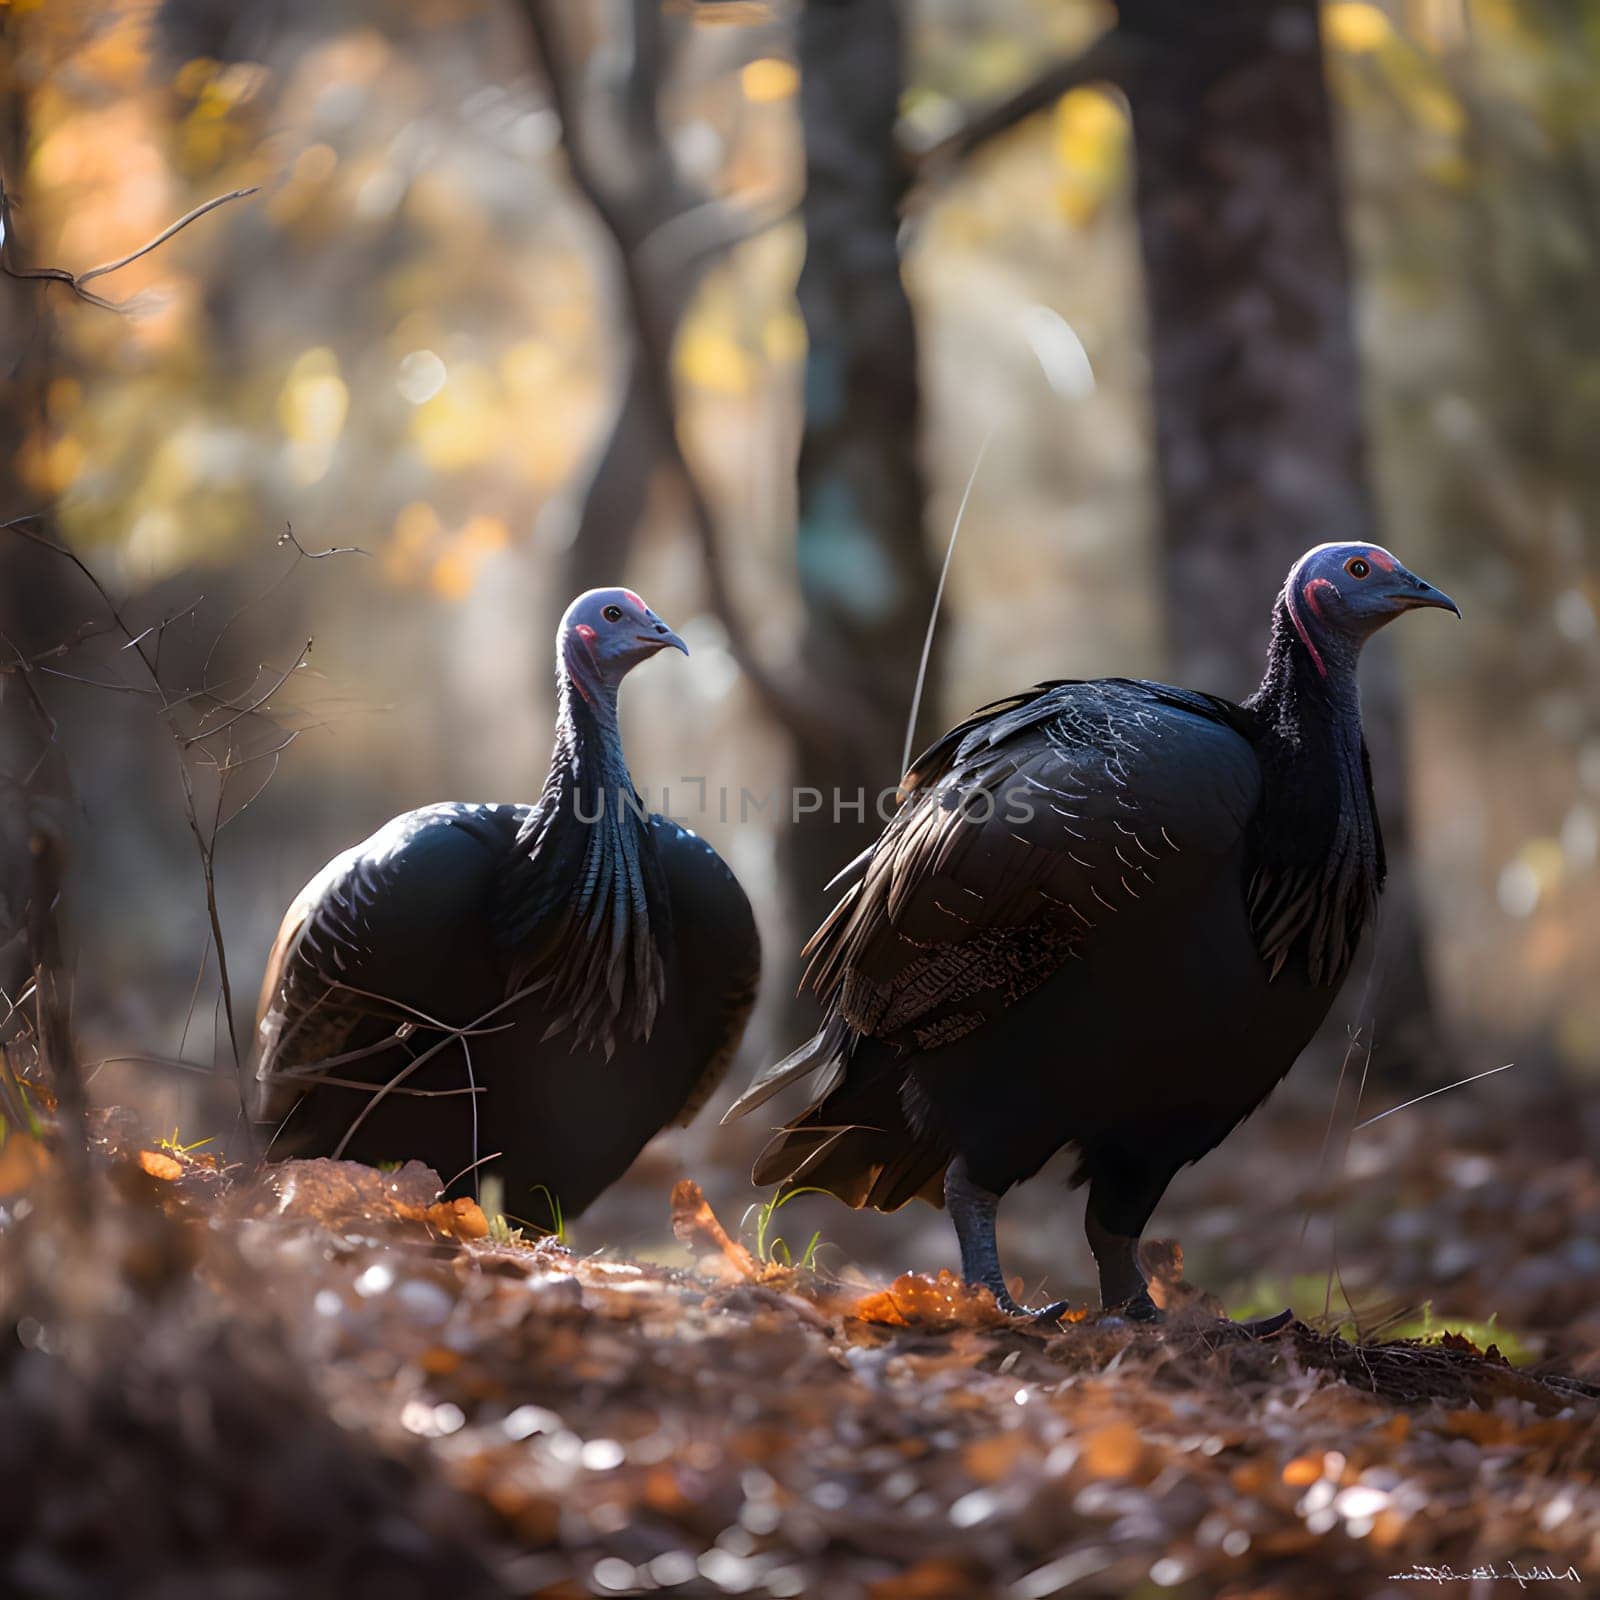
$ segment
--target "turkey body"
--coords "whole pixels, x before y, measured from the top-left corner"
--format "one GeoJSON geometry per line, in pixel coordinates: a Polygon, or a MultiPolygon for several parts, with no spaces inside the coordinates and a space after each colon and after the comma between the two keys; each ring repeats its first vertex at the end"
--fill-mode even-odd
{"type": "Polygon", "coordinates": [[[1327,1014],[1375,908],[1385,873],[1355,672],[1364,641],[1406,610],[1457,607],[1376,545],[1318,545],[1293,566],[1275,604],[1265,677],[1244,704],[1159,683],[1121,679],[1047,683],[982,709],[937,742],[902,780],[902,803],[877,841],[840,876],[847,889],[810,943],[806,980],[825,1007],[815,1038],[758,1078],[728,1113],[743,1116],[793,1081],[821,1069],[820,1091],[807,1110],[779,1129],[756,1162],[754,1180],[821,1187],[853,1205],[892,1209],[917,1196],[950,1208],[966,1275],[1015,1312],[994,1242],[998,1199],[1066,1146],[1075,1147],[1103,1304],[1156,1316],[1136,1255],[1140,1234],[1175,1171],[1214,1148],[1284,1077],[1327,1014]]]}
{"type": "Polygon", "coordinates": [[[690,1120],[726,1072],[741,1039],[760,977],[760,944],[748,899],[712,847],[672,820],[644,811],[622,755],[616,690],[630,668],[665,647],[687,648],[632,590],[606,588],[581,595],[567,610],[557,641],[557,720],[553,754],[541,794],[533,805],[444,803],[405,813],[321,869],[289,908],[268,963],[258,1012],[260,1116],[272,1129],[271,1156],[335,1156],[375,1163],[421,1159],[451,1188],[470,1192],[484,1175],[499,1178],[506,1214],[543,1226],[581,1213],[667,1124],[690,1120]]]}
{"type": "Polygon", "coordinates": [[[500,1175],[510,1212],[525,1216],[547,1192],[573,1217],[623,1172],[660,1128],[692,1117],[727,1069],[754,996],[760,950],[747,899],[712,848],[673,821],[652,814],[642,828],[660,867],[672,936],[663,958],[662,1002],[647,1039],[623,1034],[611,1044],[577,1045],[545,988],[518,994],[513,960],[503,936],[505,887],[533,806],[448,803],[406,813],[333,862],[306,887],[286,921],[262,1000],[262,1114],[275,1125],[274,1155],[333,1154],[371,1163],[420,1158],[447,1180],[488,1156],[477,1171],[500,1175]],[[396,1088],[373,1104],[373,1090],[420,1060],[396,1088]],[[361,1080],[360,1089],[307,1080],[321,1075],[361,1080]],[[467,1031],[455,1039],[430,1023],[467,1031]]]}
{"type": "MultiPolygon", "coordinates": [[[[938,1203],[956,1189],[996,1198],[1070,1144],[1078,1151],[1077,1181],[1089,1183],[1088,1227],[1108,1305],[1142,1297],[1133,1246],[1174,1172],[1213,1149],[1281,1080],[1327,1014],[1382,882],[1381,845],[1360,738],[1286,739],[1270,712],[1156,683],[1106,680],[1044,685],[979,713],[926,753],[906,779],[907,798],[812,944],[809,979],[830,1009],[818,1038],[751,1088],[736,1113],[819,1064],[830,1069],[820,1097],[762,1151],[754,1180],[819,1186],[853,1205],[893,1209],[916,1196],[938,1203]]],[[[963,1237],[968,1277],[984,1275],[963,1237]]]]}

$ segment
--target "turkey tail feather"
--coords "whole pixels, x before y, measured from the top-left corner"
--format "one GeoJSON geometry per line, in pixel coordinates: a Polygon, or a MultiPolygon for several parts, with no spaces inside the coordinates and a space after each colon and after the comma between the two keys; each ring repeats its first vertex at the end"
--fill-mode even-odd
{"type": "Polygon", "coordinates": [[[848,1047],[848,1027],[839,1019],[835,1018],[826,1023],[815,1035],[790,1054],[761,1073],[720,1119],[723,1125],[743,1117],[771,1099],[789,1085],[800,1080],[819,1068],[835,1063],[848,1047]]]}

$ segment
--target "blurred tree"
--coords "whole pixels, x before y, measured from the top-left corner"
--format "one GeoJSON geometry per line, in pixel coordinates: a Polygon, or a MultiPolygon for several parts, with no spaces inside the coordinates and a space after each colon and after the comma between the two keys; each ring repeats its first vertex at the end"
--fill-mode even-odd
{"type": "MultiPolygon", "coordinates": [[[[1261,600],[1306,547],[1328,540],[1376,539],[1377,525],[1369,487],[1336,148],[1325,78],[1317,0],[1221,0],[1199,7],[1182,0],[1120,0],[1118,31],[1131,63],[1122,80],[1131,104],[1137,168],[1136,199],[1148,307],[1172,670],[1182,682],[1238,696],[1258,680],[1266,638],[1261,600]]],[[[1380,652],[1365,674],[1365,720],[1391,873],[1383,919],[1376,1033],[1388,1072],[1413,1071],[1436,1048],[1436,1029],[1411,862],[1399,696],[1391,660],[1380,652]]]]}
{"type": "MultiPolygon", "coordinates": [[[[795,924],[810,930],[828,909],[823,887],[881,828],[873,797],[894,781],[936,579],[924,536],[916,332],[900,271],[899,228],[907,172],[895,145],[896,116],[904,79],[901,15],[895,0],[809,0],[800,13],[798,37],[806,184],[803,206],[807,250],[797,292],[807,334],[804,431],[799,452],[796,558],[806,617],[801,653],[825,703],[857,702],[859,726],[851,740],[797,740],[794,781],[823,791],[822,809],[800,819],[783,838],[782,859],[795,924]],[[847,804],[864,794],[865,815],[834,807],[835,796],[847,804]]],[[[936,715],[939,696],[931,683],[923,707],[936,715]]]]}
{"type": "MultiPolygon", "coordinates": [[[[719,253],[771,218],[747,218],[726,205],[689,202],[685,185],[663,178],[618,186],[577,90],[573,57],[543,0],[527,0],[523,10],[557,110],[572,177],[617,247],[630,346],[629,374],[615,428],[589,489],[570,584],[598,582],[621,566],[657,463],[673,467],[703,554],[712,605],[752,689],[791,739],[793,783],[818,798],[783,835],[780,857],[792,934],[779,943],[789,960],[827,907],[821,886],[878,831],[875,796],[893,783],[934,581],[923,540],[915,334],[900,273],[897,237],[905,175],[893,138],[903,66],[899,10],[893,3],[806,6],[800,17],[801,115],[805,135],[807,256],[798,291],[808,335],[805,432],[800,451],[797,562],[807,621],[799,661],[785,674],[763,663],[735,609],[718,553],[716,515],[677,438],[670,347],[694,284],[719,253]],[[669,225],[691,241],[674,250],[682,277],[660,271],[665,252],[647,248],[669,225]]],[[[657,117],[663,54],[662,26],[652,4],[635,5],[628,93],[635,140],[658,148],[652,161],[671,163],[657,117]]]]}
{"type": "MultiPolygon", "coordinates": [[[[933,175],[1085,83],[1112,81],[1129,97],[1137,172],[1135,199],[1148,317],[1170,668],[1175,679],[1238,697],[1255,687],[1265,655],[1267,614],[1261,602],[1305,548],[1322,541],[1379,537],[1369,483],[1337,153],[1324,69],[1319,0],[1118,0],[1117,23],[1085,50],[1048,67],[922,154],[918,166],[933,175]]],[[[1414,1073],[1439,1046],[1412,866],[1399,690],[1389,653],[1380,647],[1365,672],[1365,721],[1391,872],[1382,921],[1376,1032],[1391,1074],[1414,1073]]]]}
{"type": "Polygon", "coordinates": [[[1529,1033],[1583,1071],[1600,1058],[1600,990],[1583,967],[1600,892],[1600,544],[1600,482],[1592,468],[1600,399],[1593,353],[1600,345],[1600,308],[1592,291],[1600,240],[1600,12],[1551,0],[1383,10],[1362,0],[1343,0],[1327,13],[1339,92],[1353,135],[1350,157],[1376,353],[1374,445],[1386,498],[1413,537],[1429,541],[1467,591],[1471,629],[1425,663],[1434,707],[1474,707],[1471,793],[1451,805],[1472,818],[1472,854],[1433,892],[1452,922],[1445,956],[1474,1018],[1511,1032],[1520,1062],[1538,1058],[1529,1033]]]}
{"type": "Polygon", "coordinates": [[[559,607],[570,594],[611,582],[624,570],[659,470],[669,461],[663,433],[674,425],[672,415],[662,415],[651,373],[652,351],[670,351],[682,320],[706,275],[726,253],[769,219],[751,214],[736,203],[715,198],[684,171],[662,119],[662,99],[669,85],[682,29],[669,27],[658,0],[631,0],[620,42],[596,53],[599,70],[590,70],[579,114],[564,128],[569,150],[581,145],[577,157],[592,186],[591,197],[637,285],[636,315],[641,325],[627,341],[622,394],[608,436],[594,460],[565,555],[563,576],[552,592],[559,607]]]}
{"type": "MultiPolygon", "coordinates": [[[[23,917],[33,873],[29,853],[30,834],[37,821],[58,823],[65,806],[65,775],[51,747],[48,724],[36,708],[22,663],[65,638],[68,632],[60,566],[19,536],[0,529],[0,689],[0,991],[18,996],[28,964],[23,917]]],[[[53,287],[11,275],[33,266],[21,247],[23,216],[16,189],[29,141],[30,59],[18,38],[18,20],[9,9],[0,13],[0,58],[10,63],[0,90],[0,263],[0,414],[0,522],[49,509],[28,484],[27,457],[43,438],[52,355],[47,298],[53,287]]]]}

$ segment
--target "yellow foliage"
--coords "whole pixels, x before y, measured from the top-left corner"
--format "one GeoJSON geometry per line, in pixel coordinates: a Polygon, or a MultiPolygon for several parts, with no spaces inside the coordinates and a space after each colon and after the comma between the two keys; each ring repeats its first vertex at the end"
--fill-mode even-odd
{"type": "Polygon", "coordinates": [[[338,359],[333,349],[323,346],[307,350],[298,357],[291,368],[279,397],[278,414],[281,426],[289,439],[307,442],[335,441],[342,430],[348,407],[348,391],[339,373],[338,359]]]}
{"type": "Polygon", "coordinates": [[[1337,0],[1323,8],[1322,21],[1325,42],[1331,48],[1354,54],[1365,54],[1377,50],[1391,38],[1393,31],[1388,18],[1380,8],[1366,0],[1337,0]]]}
{"type": "Polygon", "coordinates": [[[1406,88],[1404,96],[1409,108],[1419,123],[1451,138],[1459,136],[1465,130],[1466,116],[1460,101],[1444,85],[1433,83],[1414,83],[1406,88]]]}
{"type": "Polygon", "coordinates": [[[431,575],[433,589],[445,600],[460,600],[470,592],[476,582],[480,565],[486,556],[509,544],[509,533],[503,521],[487,515],[473,516],[451,539],[445,550],[435,560],[431,575]]]}
{"type": "Polygon", "coordinates": [[[471,518],[457,537],[481,556],[508,547],[510,540],[509,531],[501,518],[481,514],[471,518]]]}
{"type": "Polygon", "coordinates": [[[788,61],[772,57],[763,57],[748,63],[740,72],[741,88],[746,98],[753,103],[771,103],[793,97],[799,88],[799,74],[797,68],[788,61]]]}
{"type": "MultiPolygon", "coordinates": [[[[108,24],[84,30],[84,44],[73,54],[72,63],[75,72],[87,78],[97,79],[102,87],[135,94],[145,81],[150,63],[149,45],[153,15],[130,8],[120,16],[113,15],[108,24]]],[[[22,8],[13,3],[14,12],[22,8]]]]}
{"type": "Polygon", "coordinates": [[[348,413],[349,391],[339,372],[338,356],[328,347],[316,347],[301,353],[291,368],[279,396],[277,410],[280,424],[289,442],[288,461],[289,471],[296,482],[305,486],[320,480],[329,468],[348,413]]]}
{"type": "Polygon", "coordinates": [[[190,59],[181,66],[173,77],[173,87],[180,96],[193,99],[199,96],[218,71],[219,63],[213,58],[201,56],[190,59]]]}
{"type": "Polygon", "coordinates": [[[16,467],[29,487],[42,495],[53,497],[62,493],[76,478],[84,463],[85,451],[82,441],[71,433],[52,435],[48,429],[40,428],[32,431],[24,440],[17,454],[16,467]]]}
{"type": "Polygon", "coordinates": [[[436,594],[448,601],[460,601],[471,591],[475,578],[476,564],[469,555],[454,548],[449,548],[434,561],[431,576],[432,586],[436,594]]]}
{"type": "Polygon", "coordinates": [[[436,509],[426,502],[416,501],[405,505],[397,515],[391,536],[383,551],[383,563],[386,576],[398,583],[414,583],[420,574],[422,564],[441,533],[441,524],[436,509]]]}
{"type": "Polygon", "coordinates": [[[1057,191],[1063,212],[1074,224],[1091,220],[1109,194],[1120,184],[1125,170],[1128,135],[1127,115],[1121,103],[1108,93],[1096,88],[1079,88],[1058,100],[1053,121],[1053,149],[1062,174],[1057,191]]]}
{"type": "Polygon", "coordinates": [[[499,451],[504,435],[505,418],[501,389],[492,373],[480,365],[466,361],[451,368],[445,387],[413,411],[410,433],[418,451],[429,468],[438,471],[458,471],[491,459],[499,451]]]}
{"type": "Polygon", "coordinates": [[[767,360],[777,366],[802,361],[807,353],[808,341],[803,319],[793,309],[775,313],[768,317],[762,329],[762,348],[767,360]]]}
{"type": "Polygon", "coordinates": [[[500,359],[500,373],[507,390],[519,398],[546,399],[558,391],[558,385],[563,375],[560,356],[549,343],[538,340],[524,340],[511,345],[500,359]]]}
{"type": "Polygon", "coordinates": [[[42,455],[42,476],[45,492],[55,496],[63,493],[75,480],[84,466],[86,453],[82,441],[71,433],[56,437],[49,445],[42,455]]]}
{"type": "Polygon", "coordinates": [[[680,377],[689,384],[716,393],[738,396],[748,392],[754,380],[753,361],[730,334],[703,318],[692,318],[679,340],[675,354],[675,366],[680,377]]]}

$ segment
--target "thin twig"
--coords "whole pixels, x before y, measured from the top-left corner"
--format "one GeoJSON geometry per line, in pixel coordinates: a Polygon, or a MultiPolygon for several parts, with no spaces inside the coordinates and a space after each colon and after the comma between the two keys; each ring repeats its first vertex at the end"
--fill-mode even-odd
{"type": "Polygon", "coordinates": [[[1022,88],[987,109],[977,112],[957,130],[910,156],[915,176],[920,182],[947,173],[991,141],[1053,104],[1071,90],[1100,82],[1125,83],[1136,58],[1136,46],[1115,27],[1099,37],[1081,53],[1051,65],[1022,88]]]}
{"type": "Polygon", "coordinates": [[[34,976],[37,1044],[56,1093],[58,1113],[64,1126],[63,1163],[71,1177],[73,1202],[80,1216],[87,1216],[90,1204],[88,1153],[88,1112],[85,1085],[76,1054],[71,1027],[71,985],[65,969],[60,933],[59,907],[64,870],[64,844],[53,828],[36,827],[30,840],[33,870],[28,911],[29,950],[34,976]]]}
{"type": "Polygon", "coordinates": [[[269,690],[247,705],[232,708],[233,714],[215,726],[203,729],[180,740],[185,749],[216,736],[249,717],[263,711],[275,694],[279,693],[305,662],[312,647],[312,641],[308,639],[291,666],[283,671],[269,690]]]}
{"type": "Polygon", "coordinates": [[[625,302],[641,375],[658,420],[662,452],[682,488],[701,556],[708,599],[726,634],[730,653],[769,714],[797,739],[826,750],[853,736],[864,748],[870,745],[871,722],[859,708],[840,701],[836,693],[826,707],[769,668],[755,650],[732,595],[723,564],[715,516],[700,481],[690,465],[677,434],[670,348],[664,348],[650,313],[649,290],[638,252],[629,249],[628,230],[592,161],[581,130],[581,120],[552,14],[545,0],[524,0],[522,8],[563,134],[563,141],[572,181],[610,237],[619,258],[625,302]]]}
{"type": "Polygon", "coordinates": [[[1354,1131],[1361,1131],[1399,1112],[1410,1108],[1436,1096],[1511,1069],[1516,1063],[1509,1062],[1503,1065],[1442,1086],[1423,1094],[1356,1124],[1354,1131]]]}
{"type": "Polygon", "coordinates": [[[980,445],[956,513],[932,603],[909,712],[899,776],[903,779],[910,769],[914,739],[942,599],[967,507],[980,470],[998,425],[996,421],[991,424],[980,445]]]}
{"type": "MultiPolygon", "coordinates": [[[[238,811],[223,816],[227,778],[238,765],[231,743],[220,760],[204,744],[263,709],[304,661],[309,642],[291,667],[264,693],[242,704],[223,703],[214,708],[230,713],[213,726],[191,733],[176,720],[181,709],[206,695],[221,699],[208,688],[175,697],[168,692],[149,647],[152,629],[135,630],[100,579],[76,553],[32,525],[34,518],[21,516],[0,525],[69,562],[93,588],[114,625],[149,679],[150,688],[139,692],[151,694],[160,701],[160,714],[175,742],[186,823],[194,839],[200,862],[209,929],[209,944],[217,959],[222,1016],[228,1033],[242,1117],[248,1128],[249,1089],[246,1080],[216,891],[215,854],[217,835],[238,811]],[[186,753],[197,746],[217,774],[217,792],[208,831],[201,823],[194,779],[186,753]]],[[[335,549],[320,553],[308,551],[293,537],[292,528],[285,531],[296,552],[296,562],[347,552],[335,549]]],[[[27,692],[38,701],[28,680],[32,669],[14,649],[27,692]]],[[[140,686],[103,683],[93,679],[81,679],[95,687],[135,690],[140,686]]],[[[214,643],[202,677],[208,680],[216,648],[214,643]]],[[[167,623],[154,630],[158,650],[167,623]]],[[[38,707],[53,735],[53,725],[40,701],[38,707]]],[[[246,608],[241,606],[225,624],[224,632],[246,608]]],[[[244,803],[249,806],[262,790],[259,786],[244,803]]],[[[57,669],[39,667],[38,671],[55,674],[57,669]]]]}
{"type": "Polygon", "coordinates": [[[201,217],[225,204],[257,193],[259,186],[251,186],[214,197],[198,206],[170,225],[154,238],[125,256],[76,274],[62,268],[14,268],[0,261],[0,269],[13,279],[63,283],[81,299],[102,309],[120,312],[128,310],[128,302],[113,302],[83,287],[92,280],[121,270],[159,247],[201,217]]]}
{"type": "Polygon", "coordinates": [[[286,522],[284,533],[279,536],[277,542],[280,547],[286,544],[291,546],[302,558],[310,560],[321,560],[340,555],[351,554],[370,557],[371,553],[362,547],[356,546],[332,546],[320,551],[310,551],[303,546],[293,531],[292,524],[286,522]]]}

